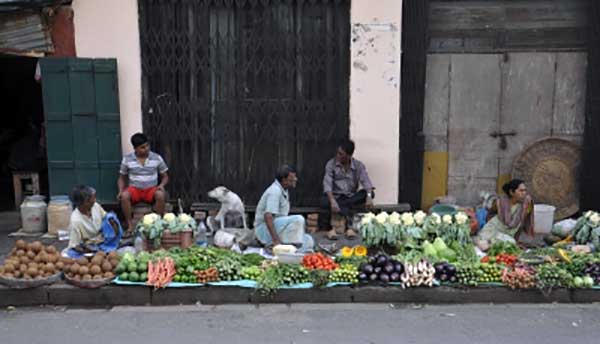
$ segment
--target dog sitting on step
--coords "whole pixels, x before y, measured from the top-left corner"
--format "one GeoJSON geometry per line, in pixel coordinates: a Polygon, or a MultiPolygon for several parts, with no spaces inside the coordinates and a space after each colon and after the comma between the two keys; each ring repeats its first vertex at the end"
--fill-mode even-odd
{"type": "Polygon", "coordinates": [[[221,203],[220,209],[216,216],[209,216],[207,220],[207,225],[211,233],[214,233],[220,229],[231,228],[240,228],[247,229],[247,227],[244,204],[239,196],[224,186],[219,186],[207,193],[209,197],[215,199],[221,203]]]}

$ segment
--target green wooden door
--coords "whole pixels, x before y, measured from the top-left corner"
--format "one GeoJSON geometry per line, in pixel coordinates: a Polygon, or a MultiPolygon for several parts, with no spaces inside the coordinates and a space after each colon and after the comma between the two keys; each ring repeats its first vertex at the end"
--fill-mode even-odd
{"type": "Polygon", "coordinates": [[[75,184],[85,184],[96,187],[98,202],[114,202],[115,198],[119,164],[121,159],[120,138],[120,123],[118,95],[117,64],[115,59],[43,58],[41,63],[44,105],[46,120],[49,180],[50,195],[68,194],[75,184]]]}

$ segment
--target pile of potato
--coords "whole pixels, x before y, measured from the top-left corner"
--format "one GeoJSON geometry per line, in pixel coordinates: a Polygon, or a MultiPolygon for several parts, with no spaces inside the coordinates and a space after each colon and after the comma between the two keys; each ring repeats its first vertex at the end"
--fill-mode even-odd
{"type": "Polygon", "coordinates": [[[61,261],[60,254],[54,246],[44,246],[41,242],[37,241],[31,243],[27,243],[23,240],[18,240],[6,259],[5,258],[4,264],[0,269],[0,275],[6,278],[29,280],[46,278],[59,273],[64,266],[64,262],[61,261]]]}
{"type": "Polygon", "coordinates": [[[113,252],[106,254],[103,252],[98,252],[90,259],[84,257],[74,260],[66,260],[62,270],[68,278],[78,281],[85,281],[106,279],[115,277],[114,271],[119,263],[119,257],[117,253],[113,252]]]}

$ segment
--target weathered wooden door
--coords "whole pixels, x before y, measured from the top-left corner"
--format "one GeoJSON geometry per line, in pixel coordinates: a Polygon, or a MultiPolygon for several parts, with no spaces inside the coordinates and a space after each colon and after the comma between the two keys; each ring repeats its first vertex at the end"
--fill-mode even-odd
{"type": "Polygon", "coordinates": [[[49,186],[51,195],[68,194],[75,184],[86,184],[96,188],[99,202],[114,201],[121,153],[120,142],[120,121],[118,96],[117,63],[114,59],[45,58],[41,60],[42,81],[48,156],[49,186]]]}
{"type": "Polygon", "coordinates": [[[472,54],[470,55],[452,55],[449,60],[450,80],[450,100],[448,127],[449,168],[448,173],[448,194],[456,196],[459,200],[469,202],[473,201],[473,190],[495,188],[498,171],[498,150],[494,139],[489,135],[499,126],[500,95],[501,57],[497,55],[472,54]]]}
{"type": "Polygon", "coordinates": [[[501,54],[440,54],[430,55],[428,60],[427,95],[425,117],[425,130],[428,137],[428,150],[448,150],[448,175],[447,194],[457,197],[460,204],[477,204],[479,191],[497,191],[499,185],[510,178],[513,161],[520,152],[539,139],[550,136],[563,138],[577,143],[581,142],[584,125],[585,74],[587,57],[585,52],[526,52],[501,54]]]}

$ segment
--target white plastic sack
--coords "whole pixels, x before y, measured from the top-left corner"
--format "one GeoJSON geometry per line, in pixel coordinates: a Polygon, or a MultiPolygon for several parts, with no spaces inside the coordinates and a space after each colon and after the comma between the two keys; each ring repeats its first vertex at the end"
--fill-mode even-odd
{"type": "Polygon", "coordinates": [[[234,235],[223,230],[218,230],[220,231],[217,231],[214,237],[214,245],[218,247],[225,248],[231,248],[233,245],[235,241],[235,235],[234,235]]]}
{"type": "Polygon", "coordinates": [[[576,220],[572,219],[566,219],[554,224],[554,225],[552,229],[552,234],[559,236],[564,238],[565,237],[570,233],[572,232],[577,222],[576,220]]]}

